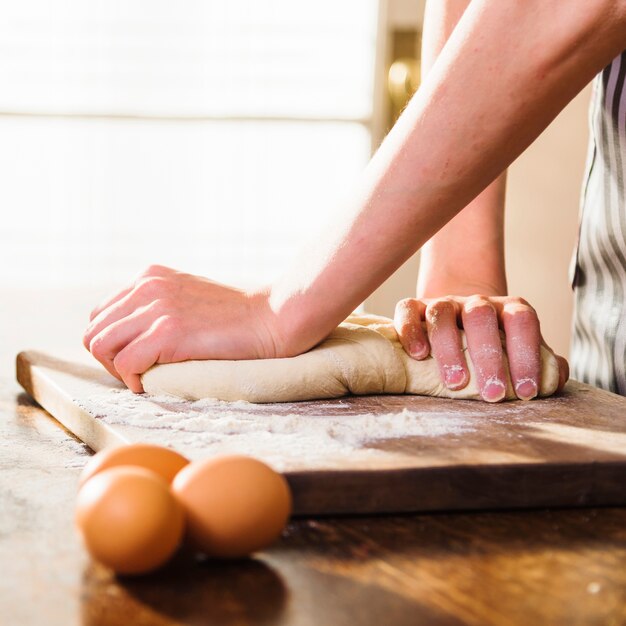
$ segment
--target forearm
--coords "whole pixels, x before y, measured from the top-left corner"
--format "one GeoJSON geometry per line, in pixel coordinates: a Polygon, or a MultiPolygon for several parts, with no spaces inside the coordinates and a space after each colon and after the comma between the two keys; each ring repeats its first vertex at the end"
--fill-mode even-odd
{"type": "MultiPolygon", "coordinates": [[[[464,295],[479,293],[490,295],[503,295],[507,292],[504,253],[504,203],[506,187],[506,173],[503,173],[475,199],[429,240],[421,249],[420,262],[416,294],[418,298],[432,298],[451,294],[464,295]]],[[[469,4],[469,0],[431,0],[427,3],[424,21],[421,60],[422,78],[427,76],[444,46],[469,4]]]]}
{"type": "Polygon", "coordinates": [[[541,0],[516,1],[475,0],[466,12],[425,81],[364,172],[359,191],[337,227],[308,253],[305,264],[297,265],[271,288],[270,304],[289,341],[287,352],[300,351],[315,343],[504,170],[523,151],[585,84],[623,48],[625,21],[623,3],[594,0],[548,3],[541,0]]]}
{"type": "Polygon", "coordinates": [[[466,296],[478,293],[485,295],[507,295],[504,246],[504,199],[506,188],[506,175],[502,174],[423,246],[421,252],[416,294],[418,298],[433,298],[452,294],[466,296]]]}

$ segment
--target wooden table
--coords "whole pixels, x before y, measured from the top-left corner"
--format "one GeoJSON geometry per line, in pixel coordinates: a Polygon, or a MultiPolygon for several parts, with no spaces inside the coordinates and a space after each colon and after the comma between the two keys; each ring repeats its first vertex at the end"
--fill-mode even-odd
{"type": "Polygon", "coordinates": [[[280,543],[252,560],[233,564],[197,563],[187,554],[158,574],[136,579],[115,579],[107,570],[90,562],[77,541],[72,522],[77,477],[90,451],[21,393],[16,383],[0,382],[0,624],[23,626],[223,624],[340,625],[425,624],[528,625],[626,624],[626,509],[594,509],[458,514],[433,514],[389,517],[305,519],[290,524],[280,543]]]}

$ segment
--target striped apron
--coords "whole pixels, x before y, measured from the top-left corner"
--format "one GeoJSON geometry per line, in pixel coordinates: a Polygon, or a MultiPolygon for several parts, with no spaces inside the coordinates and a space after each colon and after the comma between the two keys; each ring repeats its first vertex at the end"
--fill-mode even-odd
{"type": "Polygon", "coordinates": [[[590,141],[585,180],[581,201],[579,240],[572,268],[572,282],[575,298],[572,344],[570,357],[573,378],[626,396],[626,193],[624,183],[626,168],[626,91],[624,84],[626,73],[626,50],[595,78],[590,113],[590,141]]]}

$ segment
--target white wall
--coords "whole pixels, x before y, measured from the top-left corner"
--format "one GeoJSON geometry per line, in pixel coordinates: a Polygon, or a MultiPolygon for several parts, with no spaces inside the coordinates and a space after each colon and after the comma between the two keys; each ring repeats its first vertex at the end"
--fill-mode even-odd
{"type": "Polygon", "coordinates": [[[572,295],[568,277],[568,268],[577,237],[579,198],[584,168],[588,135],[587,116],[590,92],[588,87],[569,105],[540,137],[516,162],[510,171],[507,199],[507,259],[510,293],[521,295],[530,301],[539,312],[544,338],[558,353],[568,356],[571,329],[572,295]]]}

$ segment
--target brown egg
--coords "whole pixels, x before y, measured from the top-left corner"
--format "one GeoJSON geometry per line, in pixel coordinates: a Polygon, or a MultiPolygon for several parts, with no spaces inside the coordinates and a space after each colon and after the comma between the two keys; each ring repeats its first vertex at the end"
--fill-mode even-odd
{"type": "Polygon", "coordinates": [[[185,509],[188,536],[194,546],[211,556],[222,558],[241,558],[265,547],[278,538],[289,517],[291,510],[291,494],[285,478],[260,461],[245,456],[228,456],[191,463],[177,475],[172,485],[173,492],[185,509]]]}
{"type": "Polygon", "coordinates": [[[120,466],[102,471],[83,486],[78,495],[76,510],[76,523],[86,546],[92,557],[121,574],[140,574],[156,569],[167,561],[174,553],[182,538],[184,527],[184,513],[164,480],[153,471],[131,466],[120,466]]]}
{"type": "Polygon", "coordinates": [[[156,445],[141,443],[137,443],[103,450],[92,457],[85,467],[81,475],[79,485],[85,484],[87,480],[104,470],[113,467],[123,465],[131,465],[145,468],[154,472],[161,476],[167,483],[171,483],[174,477],[189,461],[185,457],[171,449],[156,445]]]}

